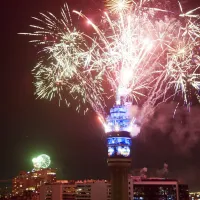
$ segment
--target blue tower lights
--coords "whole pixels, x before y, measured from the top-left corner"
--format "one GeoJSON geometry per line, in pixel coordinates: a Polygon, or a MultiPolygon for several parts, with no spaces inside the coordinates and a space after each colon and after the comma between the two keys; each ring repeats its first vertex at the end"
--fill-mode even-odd
{"type": "Polygon", "coordinates": [[[132,142],[131,143],[131,139],[130,132],[131,134],[133,127],[134,129],[134,124],[136,120],[135,118],[131,116],[130,111],[132,104],[132,102],[126,100],[125,98],[121,97],[119,100],[117,97],[116,105],[111,108],[110,111],[110,115],[107,116],[105,126],[104,124],[105,130],[105,132],[108,133],[107,141],[108,151],[108,157],[129,157],[130,155],[131,150],[130,150],[132,142]]]}
{"type": "Polygon", "coordinates": [[[108,153],[108,157],[129,157],[130,155],[131,139],[130,137],[117,137],[109,136],[107,139],[108,153]]]}
{"type": "Polygon", "coordinates": [[[108,115],[106,119],[105,130],[106,133],[112,132],[123,131],[131,132],[135,121],[136,121],[136,119],[131,117],[130,115],[130,111],[132,104],[131,102],[126,102],[126,103],[118,105],[116,105],[112,108],[110,110],[110,115],[108,115]]]}

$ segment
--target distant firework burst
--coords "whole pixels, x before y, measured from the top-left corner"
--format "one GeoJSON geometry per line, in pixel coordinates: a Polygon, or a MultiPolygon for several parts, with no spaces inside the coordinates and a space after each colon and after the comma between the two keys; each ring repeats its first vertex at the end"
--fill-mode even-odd
{"type": "Polygon", "coordinates": [[[34,168],[35,169],[48,168],[50,165],[51,161],[49,156],[45,154],[42,154],[37,157],[32,159],[33,164],[34,168]]]}
{"type": "MultiPolygon", "coordinates": [[[[104,12],[100,18],[99,22],[94,23],[81,12],[72,11],[84,20],[92,29],[94,33],[88,34],[79,30],[73,25],[70,12],[66,3],[61,11],[61,16],[59,19],[51,13],[41,14],[40,18],[34,18],[38,23],[38,25],[32,25],[34,32],[29,34],[37,37],[39,39],[30,41],[42,47],[41,52],[41,58],[33,71],[35,77],[36,95],[40,98],[51,99],[58,95],[60,100],[65,100],[68,106],[70,102],[69,98],[64,94],[68,93],[79,102],[77,108],[79,112],[82,103],[89,104],[100,117],[101,121],[104,121],[106,114],[105,110],[107,99],[114,98],[117,105],[127,102],[142,102],[141,119],[151,114],[156,105],[179,96],[183,97],[184,103],[190,105],[190,97],[191,89],[194,89],[198,99],[199,97],[198,92],[200,89],[200,76],[199,72],[200,60],[200,33],[199,16],[195,13],[199,8],[184,13],[180,4],[180,12],[176,13],[162,8],[147,6],[148,1],[142,0],[136,2],[129,0],[106,0],[106,5],[108,12],[104,12]]],[[[85,112],[89,109],[86,107],[85,112]]]]}

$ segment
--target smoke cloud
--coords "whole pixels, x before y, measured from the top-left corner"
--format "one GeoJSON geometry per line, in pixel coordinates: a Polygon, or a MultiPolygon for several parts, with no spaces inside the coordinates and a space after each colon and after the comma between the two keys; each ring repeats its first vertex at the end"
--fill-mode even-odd
{"type": "Polygon", "coordinates": [[[132,127],[131,136],[131,137],[135,137],[140,133],[141,127],[137,120],[139,116],[140,110],[138,106],[134,105],[133,105],[129,107],[128,111],[128,115],[129,115],[131,119],[135,119],[135,121],[132,127]]]}
{"type": "Polygon", "coordinates": [[[132,119],[136,119],[133,126],[133,131],[131,132],[131,136],[134,137],[138,135],[142,129],[143,135],[148,134],[149,130],[150,129],[160,133],[166,136],[167,135],[170,139],[177,149],[181,150],[182,152],[186,152],[192,148],[197,144],[200,139],[200,106],[191,106],[189,109],[185,106],[180,106],[176,103],[164,103],[159,106],[154,110],[149,108],[149,112],[152,112],[147,116],[143,116],[146,112],[144,112],[143,108],[137,107],[139,106],[134,105],[129,108],[129,115],[132,119]]]}
{"type": "Polygon", "coordinates": [[[159,131],[160,133],[168,136],[176,147],[180,149],[181,151],[186,152],[197,144],[200,138],[200,107],[198,106],[193,106],[189,108],[185,107],[178,107],[176,103],[171,103],[169,104],[163,104],[158,107],[155,111],[153,117],[152,115],[152,119],[149,119],[148,123],[146,125],[146,129],[150,128],[154,130],[159,131]]]}
{"type": "Polygon", "coordinates": [[[166,163],[164,163],[163,168],[161,170],[157,170],[156,174],[159,178],[160,177],[166,178],[168,174],[168,164],[166,163]]]}
{"type": "Polygon", "coordinates": [[[185,183],[189,185],[189,189],[191,192],[195,191],[199,191],[200,179],[200,174],[199,167],[197,166],[191,166],[193,165],[189,166],[183,169],[175,170],[171,172],[170,171],[170,176],[177,179],[178,180],[182,183],[185,183]]]}

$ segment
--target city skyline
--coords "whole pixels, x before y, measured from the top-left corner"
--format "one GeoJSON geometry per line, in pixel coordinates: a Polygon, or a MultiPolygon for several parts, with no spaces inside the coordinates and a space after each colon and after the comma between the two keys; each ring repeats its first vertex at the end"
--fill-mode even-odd
{"type": "MultiPolygon", "coordinates": [[[[107,154],[104,132],[96,117],[95,113],[91,112],[85,116],[76,113],[73,105],[69,108],[65,107],[64,103],[59,107],[56,101],[51,102],[42,100],[35,100],[34,92],[33,79],[31,72],[33,66],[37,61],[36,51],[32,45],[28,43],[28,39],[16,34],[28,30],[31,23],[31,16],[35,16],[41,11],[49,10],[53,12],[58,12],[64,1],[45,1],[41,2],[38,0],[30,3],[23,0],[13,3],[6,3],[3,7],[3,19],[7,19],[2,23],[5,27],[2,38],[3,40],[4,53],[2,55],[3,63],[2,67],[4,72],[2,80],[3,84],[3,103],[1,104],[3,112],[2,131],[2,139],[1,148],[3,165],[0,168],[0,179],[9,179],[16,175],[21,169],[28,170],[31,165],[31,158],[41,153],[46,153],[52,157],[52,167],[58,168],[58,175],[66,179],[103,178],[108,177],[108,171],[106,162],[107,154]]],[[[169,164],[169,169],[176,177],[179,173],[188,174],[187,180],[191,183],[187,183],[195,189],[200,183],[200,172],[197,171],[200,166],[200,162],[198,159],[198,153],[200,152],[198,135],[195,142],[181,138],[176,139],[175,142],[169,137],[169,133],[162,134],[159,126],[145,128],[141,134],[133,140],[133,168],[143,168],[141,167],[154,168],[161,167],[165,161],[169,164]],[[185,147],[184,142],[192,144],[185,147]],[[180,140],[176,146],[176,140],[180,140]],[[181,148],[181,144],[186,148],[181,148]]],[[[83,0],[79,5],[77,0],[73,3],[69,1],[72,7],[81,8],[84,6],[83,0]]],[[[87,13],[94,7],[99,6],[92,1],[88,1],[89,7],[85,9],[87,13]]],[[[160,108],[166,112],[169,107],[172,113],[172,107],[170,103],[164,108],[160,108]]],[[[200,107],[196,105],[195,112],[200,107]]],[[[194,2],[195,7],[199,4],[194,2]]],[[[198,112],[190,114],[196,115],[198,112]]]]}

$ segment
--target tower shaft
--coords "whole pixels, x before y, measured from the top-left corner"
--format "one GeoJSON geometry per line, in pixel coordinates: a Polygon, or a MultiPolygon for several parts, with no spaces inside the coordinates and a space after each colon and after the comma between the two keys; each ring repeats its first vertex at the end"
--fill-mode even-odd
{"type": "Polygon", "coordinates": [[[123,158],[124,159],[108,159],[108,165],[110,170],[111,176],[111,200],[128,200],[128,171],[131,164],[131,159],[127,159],[123,158]]]}

